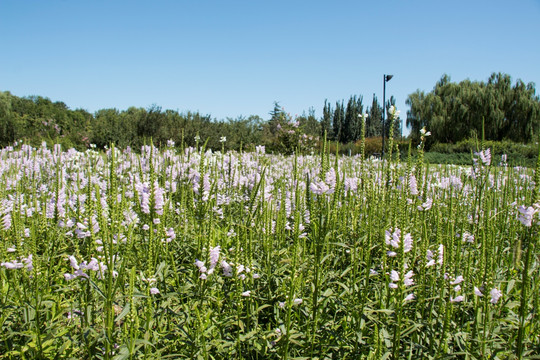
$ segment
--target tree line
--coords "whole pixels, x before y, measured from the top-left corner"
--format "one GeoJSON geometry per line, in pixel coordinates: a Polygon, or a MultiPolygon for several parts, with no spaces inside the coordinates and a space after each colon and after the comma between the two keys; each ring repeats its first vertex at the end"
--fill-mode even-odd
{"type": "Polygon", "coordinates": [[[493,73],[486,82],[465,80],[458,83],[451,82],[449,75],[443,75],[430,93],[419,90],[408,96],[406,103],[411,108],[407,112],[407,126],[411,128],[411,136],[416,140],[419,136],[419,132],[424,126],[431,131],[432,136],[429,140],[433,143],[455,143],[473,137],[484,137],[489,140],[499,141],[506,140],[523,143],[531,142],[537,138],[540,126],[540,99],[535,93],[535,83],[526,84],[519,79],[512,85],[511,77],[507,74],[493,73]]]}
{"type": "MultiPolygon", "coordinates": [[[[145,108],[131,107],[125,110],[111,109],[102,109],[92,113],[82,109],[71,110],[65,103],[40,96],[18,97],[7,91],[0,92],[0,146],[6,146],[22,139],[35,145],[42,141],[57,142],[67,147],[74,147],[81,150],[94,143],[101,148],[113,143],[120,147],[130,147],[137,149],[151,141],[156,145],[165,144],[170,140],[186,146],[195,146],[198,139],[212,149],[236,150],[253,148],[257,145],[265,145],[268,150],[289,153],[299,149],[306,151],[313,150],[326,135],[327,140],[344,144],[357,142],[361,138],[362,120],[360,115],[365,114],[365,138],[379,138],[383,133],[382,119],[383,109],[374,93],[370,106],[364,105],[362,96],[353,95],[346,101],[336,101],[334,106],[325,99],[321,117],[317,119],[314,108],[293,119],[277,101],[266,120],[256,115],[218,120],[198,112],[167,110],[155,105],[145,108]]],[[[540,125],[540,99],[535,93],[535,83],[524,84],[520,79],[513,85],[509,74],[493,73],[487,82],[465,80],[458,83],[451,82],[449,75],[443,75],[431,92],[417,91],[409,95],[406,102],[409,107],[406,121],[413,143],[419,140],[420,130],[425,126],[431,133],[428,146],[435,143],[456,143],[468,138],[484,136],[488,140],[508,140],[524,143],[530,142],[537,138],[540,125]]],[[[402,119],[397,117],[393,124],[385,124],[384,137],[389,137],[392,128],[394,139],[400,138],[402,131],[402,119]]],[[[386,103],[386,111],[395,104],[395,98],[391,97],[386,103]]]]}

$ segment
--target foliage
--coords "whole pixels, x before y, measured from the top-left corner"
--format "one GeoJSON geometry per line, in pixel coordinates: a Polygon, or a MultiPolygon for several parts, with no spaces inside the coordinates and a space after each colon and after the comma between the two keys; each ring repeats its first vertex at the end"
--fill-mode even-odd
{"type": "Polygon", "coordinates": [[[310,111],[309,117],[304,115],[293,120],[278,103],[275,103],[274,109],[271,113],[272,117],[268,123],[265,138],[266,144],[266,148],[271,151],[289,155],[295,153],[305,154],[313,152],[318,145],[319,137],[315,134],[319,134],[318,123],[314,116],[314,112],[310,111]],[[306,134],[311,132],[311,135],[306,134]]]}
{"type": "Polygon", "coordinates": [[[104,152],[20,145],[0,150],[0,239],[0,358],[46,359],[149,359],[178,358],[201,359],[452,359],[531,359],[540,357],[540,323],[537,310],[540,287],[538,170],[494,166],[489,148],[478,149],[471,166],[427,166],[422,161],[332,156],[325,150],[315,155],[265,155],[261,148],[252,153],[206,151],[196,141],[197,148],[142,146],[139,155],[130,149],[111,148],[104,152]]]}
{"type": "Polygon", "coordinates": [[[451,82],[449,75],[444,75],[436,84],[433,90],[427,94],[419,90],[409,96],[406,102],[411,108],[407,114],[407,126],[411,127],[411,134],[414,139],[418,139],[420,128],[427,127],[433,132],[433,136],[426,145],[428,147],[435,142],[446,143],[455,143],[470,137],[482,138],[482,130],[486,139],[499,141],[506,140],[524,143],[530,142],[538,136],[540,125],[540,102],[539,97],[535,95],[535,88],[533,83],[525,84],[519,79],[513,86],[509,75],[500,73],[493,73],[486,83],[466,80],[456,84],[451,82]]]}

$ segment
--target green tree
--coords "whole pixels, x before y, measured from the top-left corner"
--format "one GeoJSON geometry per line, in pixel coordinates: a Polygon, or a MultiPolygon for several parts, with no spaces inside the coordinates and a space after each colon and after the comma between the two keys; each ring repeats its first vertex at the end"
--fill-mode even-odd
{"type": "Polygon", "coordinates": [[[519,80],[512,86],[510,75],[499,73],[493,73],[487,82],[482,82],[466,80],[456,83],[451,82],[449,75],[443,75],[430,93],[425,93],[419,90],[409,96],[406,102],[410,107],[407,116],[407,124],[411,129],[411,136],[418,140],[420,128],[427,127],[432,133],[431,142],[443,142],[450,143],[457,142],[472,136],[478,136],[483,130],[487,140],[511,140],[517,142],[529,142],[536,138],[539,130],[540,120],[540,100],[535,94],[535,88],[533,83],[526,84],[519,80]]]}
{"type": "Polygon", "coordinates": [[[372,104],[368,111],[368,117],[366,123],[366,137],[370,137],[381,136],[382,132],[382,108],[378,102],[377,98],[375,94],[373,94],[372,104]]]}
{"type": "Polygon", "coordinates": [[[333,111],[329,102],[325,99],[325,101],[323,109],[323,116],[321,122],[321,138],[324,138],[326,132],[326,135],[328,140],[334,140],[334,135],[332,126],[333,122],[333,111]]]}
{"type": "Polygon", "coordinates": [[[343,101],[341,103],[336,101],[336,107],[334,111],[333,120],[333,134],[335,140],[341,142],[345,142],[345,122],[345,113],[343,101]]]}

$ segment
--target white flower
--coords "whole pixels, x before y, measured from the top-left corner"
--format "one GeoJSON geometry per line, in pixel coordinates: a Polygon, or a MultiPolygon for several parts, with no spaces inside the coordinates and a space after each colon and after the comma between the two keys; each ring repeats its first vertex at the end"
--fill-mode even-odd
{"type": "Polygon", "coordinates": [[[532,226],[532,219],[537,210],[535,209],[531,206],[527,207],[523,206],[518,206],[518,210],[520,214],[518,218],[519,221],[524,225],[528,227],[532,226]]]}
{"type": "Polygon", "coordinates": [[[393,270],[392,270],[390,274],[390,278],[392,282],[396,282],[399,281],[399,273],[397,271],[393,270]]]}
{"type": "Polygon", "coordinates": [[[226,136],[222,136],[220,139],[221,144],[222,143],[226,142],[226,136]]]}
{"type": "Polygon", "coordinates": [[[462,275],[459,275],[454,281],[450,282],[451,285],[455,285],[459,284],[464,281],[464,279],[462,275]]]}
{"type": "Polygon", "coordinates": [[[293,300],[293,305],[297,305],[302,304],[303,300],[301,298],[297,298],[293,300]]]}
{"type": "Polygon", "coordinates": [[[243,297],[249,297],[251,295],[251,291],[249,290],[244,292],[241,294],[243,297]]]}
{"type": "Polygon", "coordinates": [[[404,275],[404,285],[406,286],[410,286],[414,284],[414,280],[411,278],[415,275],[414,274],[412,270],[408,272],[404,275]]]}
{"type": "Polygon", "coordinates": [[[426,129],[424,126],[420,131],[421,135],[424,136],[430,136],[431,134],[431,132],[430,131],[426,131],[426,129]]]}
{"type": "Polygon", "coordinates": [[[478,296],[482,297],[483,295],[479,288],[478,287],[474,287],[474,294],[478,296]]]}
{"type": "Polygon", "coordinates": [[[403,241],[404,253],[411,251],[412,247],[413,241],[412,237],[410,233],[408,233],[404,236],[403,241]]]}
{"type": "Polygon", "coordinates": [[[461,296],[458,296],[454,298],[451,297],[450,300],[450,302],[454,303],[458,302],[462,302],[464,300],[464,296],[460,295],[461,296]]]}
{"type": "Polygon", "coordinates": [[[150,294],[155,295],[160,293],[159,289],[155,287],[152,287],[150,290],[150,294]]]}
{"type": "Polygon", "coordinates": [[[497,303],[502,295],[502,292],[496,288],[493,288],[490,292],[491,297],[490,302],[490,303],[495,304],[497,303]]]}
{"type": "Polygon", "coordinates": [[[405,302],[413,300],[415,298],[413,293],[412,293],[408,295],[403,299],[403,302],[405,302]]]}
{"type": "Polygon", "coordinates": [[[223,271],[223,275],[226,277],[232,277],[233,274],[232,273],[233,271],[231,265],[229,264],[224,260],[221,263],[221,264],[223,271]]]}

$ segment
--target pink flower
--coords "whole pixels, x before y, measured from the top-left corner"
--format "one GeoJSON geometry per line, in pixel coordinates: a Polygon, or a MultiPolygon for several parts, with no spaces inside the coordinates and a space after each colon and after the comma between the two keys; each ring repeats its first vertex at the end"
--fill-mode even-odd
{"type": "Polygon", "coordinates": [[[493,288],[490,292],[491,297],[490,302],[490,303],[495,304],[499,301],[500,297],[502,297],[502,292],[496,288],[493,288]]]}
{"type": "Polygon", "coordinates": [[[528,227],[532,226],[532,221],[533,217],[536,212],[536,210],[531,206],[530,206],[526,208],[523,206],[517,207],[520,214],[518,218],[519,221],[524,225],[528,227]]]}
{"type": "Polygon", "coordinates": [[[483,294],[478,287],[474,287],[474,294],[481,297],[483,296],[483,294]]]}
{"type": "Polygon", "coordinates": [[[150,294],[155,295],[160,293],[159,289],[155,287],[152,287],[150,290],[150,294]]]}
{"type": "Polygon", "coordinates": [[[413,300],[415,298],[413,293],[412,293],[408,295],[403,299],[403,302],[405,302],[413,300]]]}

